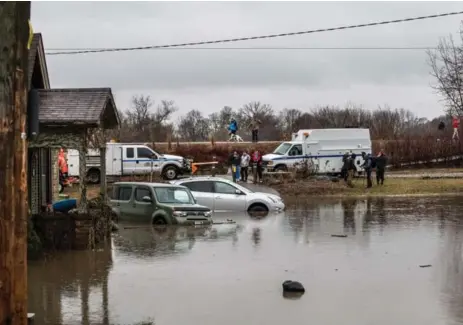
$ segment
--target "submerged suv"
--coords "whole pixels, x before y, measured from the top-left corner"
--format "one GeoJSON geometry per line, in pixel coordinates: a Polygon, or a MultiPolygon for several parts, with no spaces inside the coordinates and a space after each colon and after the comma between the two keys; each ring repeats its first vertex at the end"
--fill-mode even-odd
{"type": "Polygon", "coordinates": [[[189,189],[183,186],[160,183],[128,182],[116,182],[114,185],[110,203],[112,210],[117,216],[119,220],[134,222],[149,222],[156,225],[189,224],[199,225],[212,223],[212,213],[210,208],[197,204],[189,189]]]}

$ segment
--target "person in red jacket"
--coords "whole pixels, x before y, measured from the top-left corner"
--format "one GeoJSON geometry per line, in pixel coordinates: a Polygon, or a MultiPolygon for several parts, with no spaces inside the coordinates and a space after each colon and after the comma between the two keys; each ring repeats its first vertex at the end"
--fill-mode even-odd
{"type": "Polygon", "coordinates": [[[453,132],[452,140],[458,139],[459,141],[459,135],[458,131],[460,122],[459,118],[457,116],[453,116],[452,122],[452,126],[454,131],[453,132]]]}
{"type": "Polygon", "coordinates": [[[252,153],[251,160],[253,167],[253,182],[254,184],[259,183],[257,182],[262,183],[262,157],[261,153],[257,150],[256,150],[252,153]]]}

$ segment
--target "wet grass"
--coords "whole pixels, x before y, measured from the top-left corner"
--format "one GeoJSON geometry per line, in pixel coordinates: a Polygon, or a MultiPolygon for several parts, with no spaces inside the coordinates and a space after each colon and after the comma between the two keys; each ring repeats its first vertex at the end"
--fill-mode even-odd
{"type": "Polygon", "coordinates": [[[397,179],[391,178],[385,180],[385,184],[381,186],[376,186],[375,181],[372,188],[366,190],[366,180],[360,178],[353,180],[354,188],[347,187],[343,181],[338,182],[324,181],[298,181],[295,183],[282,184],[271,186],[277,190],[288,203],[300,201],[315,196],[325,196],[346,197],[351,196],[355,197],[382,196],[418,196],[422,195],[463,194],[463,179],[397,179]]]}

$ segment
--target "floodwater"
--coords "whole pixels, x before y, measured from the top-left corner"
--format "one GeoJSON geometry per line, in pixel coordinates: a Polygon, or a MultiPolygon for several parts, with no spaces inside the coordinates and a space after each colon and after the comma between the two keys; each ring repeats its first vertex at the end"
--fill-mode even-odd
{"type": "MultiPolygon", "coordinates": [[[[236,225],[215,225],[210,228],[171,228],[163,232],[149,227],[125,226],[114,236],[111,247],[94,252],[67,252],[49,260],[29,263],[29,311],[36,313],[35,324],[131,324],[151,318],[158,325],[196,324],[201,325],[319,324],[330,325],[388,325],[395,324],[444,325],[463,324],[463,203],[461,198],[420,198],[368,199],[341,201],[320,201],[306,208],[258,219],[233,215],[236,225]],[[286,280],[298,280],[305,286],[306,293],[298,299],[283,298],[281,283],[286,280]],[[330,236],[346,234],[346,238],[330,236]]],[[[228,215],[217,217],[224,219],[232,217],[228,215]]]]}

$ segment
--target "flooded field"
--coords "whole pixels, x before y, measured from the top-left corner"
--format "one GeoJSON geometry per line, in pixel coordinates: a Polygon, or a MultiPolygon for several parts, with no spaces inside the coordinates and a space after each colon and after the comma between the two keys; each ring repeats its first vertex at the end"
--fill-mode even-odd
{"type": "Polygon", "coordinates": [[[124,225],[114,237],[111,247],[94,252],[69,252],[48,260],[29,263],[29,311],[36,313],[36,324],[133,324],[150,318],[158,325],[196,324],[201,325],[319,324],[368,325],[416,324],[443,325],[463,324],[463,201],[459,198],[433,198],[370,199],[321,201],[300,209],[255,220],[245,216],[218,215],[217,220],[233,218],[237,225],[215,225],[209,228],[172,228],[162,231],[147,227],[124,225]],[[285,299],[282,294],[282,282],[286,280],[298,280],[305,286],[306,292],[300,299],[285,299]],[[348,235],[336,238],[331,235],[348,235]]]}

